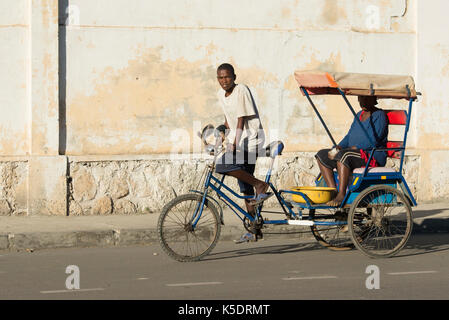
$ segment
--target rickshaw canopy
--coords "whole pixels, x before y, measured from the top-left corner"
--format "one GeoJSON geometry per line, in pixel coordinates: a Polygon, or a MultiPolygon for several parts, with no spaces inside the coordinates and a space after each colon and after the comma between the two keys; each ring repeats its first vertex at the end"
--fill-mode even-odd
{"type": "Polygon", "coordinates": [[[296,71],[294,75],[300,87],[303,87],[311,95],[336,94],[340,94],[339,89],[343,91],[345,95],[368,96],[376,96],[379,98],[391,98],[413,100],[417,99],[417,94],[414,81],[411,76],[395,75],[369,74],[336,72],[328,72],[316,70],[312,71],[296,71]]]}

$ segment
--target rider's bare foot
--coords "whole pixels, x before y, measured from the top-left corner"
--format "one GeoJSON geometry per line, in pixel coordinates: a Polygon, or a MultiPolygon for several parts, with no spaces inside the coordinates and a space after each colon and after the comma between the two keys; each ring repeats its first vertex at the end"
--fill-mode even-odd
{"type": "Polygon", "coordinates": [[[326,205],[334,207],[336,207],[340,206],[342,202],[344,199],[344,195],[337,195],[335,198],[330,201],[326,203],[326,205]]]}
{"type": "Polygon", "coordinates": [[[261,181],[257,184],[255,186],[256,191],[256,195],[262,194],[266,193],[269,187],[269,184],[265,182],[261,181]]]}

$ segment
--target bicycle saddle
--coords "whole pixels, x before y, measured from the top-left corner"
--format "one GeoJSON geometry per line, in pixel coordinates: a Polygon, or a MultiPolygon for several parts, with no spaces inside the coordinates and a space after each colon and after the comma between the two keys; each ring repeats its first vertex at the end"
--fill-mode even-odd
{"type": "Polygon", "coordinates": [[[271,143],[266,147],[265,148],[265,156],[268,157],[274,158],[279,155],[281,155],[284,148],[284,145],[282,141],[276,141],[271,143]]]}

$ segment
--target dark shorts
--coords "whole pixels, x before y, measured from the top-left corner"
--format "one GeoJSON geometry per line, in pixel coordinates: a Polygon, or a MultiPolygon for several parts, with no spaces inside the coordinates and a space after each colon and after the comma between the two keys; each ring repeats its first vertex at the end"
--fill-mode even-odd
{"type": "MultiPolygon", "coordinates": [[[[244,153],[236,155],[236,153],[225,153],[222,157],[217,160],[215,169],[216,173],[225,174],[233,171],[242,170],[247,172],[252,175],[254,175],[257,156],[253,154],[244,153]]],[[[255,195],[253,186],[242,181],[238,179],[238,183],[240,188],[240,192],[247,195],[255,195]]]]}
{"type": "Polygon", "coordinates": [[[365,160],[362,159],[359,150],[349,149],[343,149],[338,152],[333,160],[329,159],[328,152],[332,149],[321,149],[315,156],[324,166],[330,169],[337,169],[337,162],[340,162],[351,170],[362,167],[366,166],[365,160]]]}

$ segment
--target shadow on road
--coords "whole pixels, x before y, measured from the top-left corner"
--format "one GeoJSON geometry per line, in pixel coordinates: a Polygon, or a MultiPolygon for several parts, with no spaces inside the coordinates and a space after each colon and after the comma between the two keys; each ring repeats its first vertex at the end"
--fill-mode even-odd
{"type": "Polygon", "coordinates": [[[421,220],[419,224],[415,222],[413,228],[413,233],[419,234],[422,233],[449,233],[449,218],[433,218],[431,219],[425,219],[421,220]]]}
{"type": "MultiPolygon", "coordinates": [[[[317,242],[299,242],[294,244],[276,245],[269,245],[257,247],[251,247],[237,248],[234,250],[223,251],[209,254],[204,260],[217,260],[235,258],[246,256],[266,254],[274,254],[297,253],[315,250],[322,250],[325,255],[328,251],[332,251],[322,246],[317,242]]],[[[421,232],[417,233],[413,233],[404,248],[396,255],[391,258],[396,258],[419,255],[427,254],[449,250],[449,233],[427,232],[421,232]]]]}
{"type": "Polygon", "coordinates": [[[441,209],[426,210],[422,210],[412,209],[412,217],[415,218],[422,218],[431,216],[442,213],[448,210],[449,208],[447,209],[443,209],[439,208],[441,209]]]}
{"type": "Polygon", "coordinates": [[[219,260],[223,259],[236,258],[244,256],[258,255],[263,254],[278,254],[293,253],[314,250],[321,250],[326,251],[328,250],[316,242],[314,243],[306,242],[308,243],[300,243],[281,245],[275,245],[259,247],[250,247],[240,248],[235,250],[223,251],[209,254],[206,258],[203,259],[204,261],[209,260],[219,260]]]}
{"type": "MultiPolygon", "coordinates": [[[[449,250],[449,218],[441,217],[430,217],[444,212],[446,210],[438,209],[433,210],[419,210],[413,211],[413,216],[414,222],[412,234],[406,245],[394,258],[426,254],[449,250]]],[[[204,260],[215,260],[235,258],[246,256],[265,254],[277,254],[292,253],[316,250],[323,250],[323,254],[330,250],[311,240],[306,242],[304,240],[294,244],[276,245],[266,245],[257,247],[251,246],[239,247],[234,250],[223,251],[209,254],[204,260]]]]}
{"type": "Polygon", "coordinates": [[[419,210],[413,211],[413,216],[414,222],[412,234],[406,246],[396,257],[411,256],[449,250],[449,218],[441,217],[431,217],[446,211],[448,210],[437,209],[435,210],[419,210]]]}

